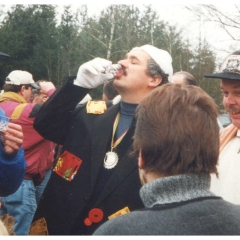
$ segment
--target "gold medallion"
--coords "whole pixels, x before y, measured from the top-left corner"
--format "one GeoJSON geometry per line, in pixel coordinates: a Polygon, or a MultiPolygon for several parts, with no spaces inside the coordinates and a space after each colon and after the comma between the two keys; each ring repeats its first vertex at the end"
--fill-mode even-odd
{"type": "Polygon", "coordinates": [[[115,167],[117,165],[118,161],[118,157],[117,153],[110,151],[112,152],[107,152],[105,157],[104,160],[104,167],[107,169],[111,169],[115,167]]]}

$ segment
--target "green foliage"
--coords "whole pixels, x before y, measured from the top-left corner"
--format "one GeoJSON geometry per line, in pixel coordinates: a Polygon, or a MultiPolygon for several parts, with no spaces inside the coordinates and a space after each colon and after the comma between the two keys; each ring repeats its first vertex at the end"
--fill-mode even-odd
{"type": "Polygon", "coordinates": [[[11,12],[8,12],[8,16],[5,20],[4,23],[0,29],[0,34],[3,40],[0,44],[0,48],[6,52],[11,56],[7,68],[8,72],[17,69],[25,70],[33,73],[35,79],[45,78],[51,80],[53,76],[54,66],[57,51],[55,42],[56,34],[56,29],[55,8],[50,5],[31,5],[27,7],[23,7],[22,5],[17,5],[13,7],[11,12]]]}
{"type": "MultiPolygon", "coordinates": [[[[197,80],[199,85],[213,97],[220,106],[222,101],[219,98],[219,85],[211,80],[203,79],[203,74],[213,72],[215,68],[215,55],[205,43],[196,47],[192,46],[187,40],[183,40],[182,31],[166,22],[159,20],[159,16],[151,6],[145,6],[142,11],[135,5],[111,5],[102,11],[99,17],[88,17],[87,5],[82,5],[82,8],[77,11],[73,12],[70,5],[65,7],[59,25],[57,19],[57,7],[53,5],[14,5],[0,24],[0,51],[6,52],[12,57],[8,59],[0,59],[0,78],[4,79],[9,72],[16,69],[26,70],[32,73],[36,81],[40,79],[51,80],[57,87],[61,86],[64,80],[67,76],[76,75],[80,65],[96,57],[106,58],[115,63],[124,58],[125,54],[130,51],[133,47],[149,44],[168,51],[172,55],[174,72],[182,70],[187,71],[193,74],[197,80]]],[[[102,99],[102,85],[90,92],[94,99],[102,99]]]]}

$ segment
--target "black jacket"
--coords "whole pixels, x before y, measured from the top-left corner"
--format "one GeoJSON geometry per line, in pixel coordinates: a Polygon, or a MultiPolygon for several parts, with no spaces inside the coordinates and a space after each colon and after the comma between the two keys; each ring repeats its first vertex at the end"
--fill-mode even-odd
{"type": "Polygon", "coordinates": [[[29,234],[69,235],[92,234],[96,228],[100,226],[103,222],[107,221],[109,216],[126,207],[131,211],[144,207],[139,195],[139,190],[141,186],[138,173],[137,159],[130,154],[132,150],[132,138],[135,127],[135,119],[122,141],[115,150],[120,158],[116,167],[112,170],[112,174],[108,174],[106,169],[103,168],[103,162],[106,152],[110,150],[110,145],[112,134],[113,122],[119,110],[119,104],[115,105],[108,104],[107,109],[104,114],[91,114],[87,113],[85,105],[79,105],[75,108],[79,101],[87,94],[88,90],[77,86],[73,85],[73,78],[69,78],[62,88],[58,89],[48,100],[42,107],[35,120],[34,127],[42,136],[50,140],[63,145],[63,151],[67,151],[82,161],[80,166],[72,181],[68,181],[54,172],[52,174],[41,200],[34,217],[31,229],[29,234]],[[100,209],[103,214],[103,219],[99,222],[93,223],[89,226],[84,221],[88,219],[90,210],[95,208],[100,209]],[[104,186],[97,195],[94,189],[99,182],[104,186]],[[36,230],[41,225],[46,226],[40,231],[36,230]],[[103,173],[100,177],[99,173],[103,173]]]}

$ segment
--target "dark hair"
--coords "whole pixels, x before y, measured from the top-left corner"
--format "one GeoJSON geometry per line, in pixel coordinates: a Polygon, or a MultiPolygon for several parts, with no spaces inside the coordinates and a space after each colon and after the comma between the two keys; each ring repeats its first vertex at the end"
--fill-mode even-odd
{"type": "Polygon", "coordinates": [[[216,167],[219,151],[219,127],[217,122],[218,110],[217,106],[211,97],[199,87],[193,86],[182,86],[169,83],[155,89],[145,98],[141,101],[137,109],[137,120],[133,145],[134,149],[133,153],[138,157],[140,150],[144,163],[143,168],[147,171],[159,173],[167,176],[188,173],[217,173],[216,167]]]}
{"type": "Polygon", "coordinates": [[[109,99],[107,100],[111,100],[119,94],[118,92],[113,85],[113,80],[112,80],[108,82],[103,85],[103,92],[106,96],[109,99]]]}
{"type": "Polygon", "coordinates": [[[29,84],[16,85],[10,84],[4,84],[3,87],[4,92],[13,92],[17,93],[20,92],[20,91],[23,85],[24,87],[25,85],[26,90],[27,89],[32,86],[29,84]]]}
{"type": "Polygon", "coordinates": [[[236,50],[238,51],[233,52],[231,55],[240,55],[240,50],[236,50]]]}
{"type": "Polygon", "coordinates": [[[187,85],[193,85],[197,86],[197,83],[193,75],[188,72],[184,71],[181,71],[174,73],[173,76],[178,75],[184,75],[184,80],[185,80],[187,85]]]}
{"type": "Polygon", "coordinates": [[[170,75],[164,73],[164,72],[160,67],[155,61],[156,60],[151,59],[149,60],[148,61],[148,72],[151,77],[160,76],[162,77],[162,80],[160,84],[159,85],[159,86],[165,84],[169,82],[168,80],[168,76],[170,75]]]}

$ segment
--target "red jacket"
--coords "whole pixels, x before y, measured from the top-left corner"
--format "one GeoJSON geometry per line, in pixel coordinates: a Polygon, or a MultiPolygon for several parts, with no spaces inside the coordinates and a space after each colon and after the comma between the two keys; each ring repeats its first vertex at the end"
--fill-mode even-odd
{"type": "MultiPolygon", "coordinates": [[[[3,93],[0,99],[0,106],[5,112],[8,117],[12,118],[12,122],[21,125],[22,127],[24,137],[22,146],[24,150],[25,159],[26,159],[27,166],[24,178],[27,179],[32,179],[36,186],[40,184],[44,177],[47,169],[51,168],[53,161],[53,155],[51,151],[54,149],[52,142],[43,138],[33,127],[33,123],[35,119],[35,117],[41,106],[40,104],[27,103],[19,94],[12,92],[3,93]],[[18,107],[18,110],[15,109],[18,107]]],[[[51,95],[54,90],[50,90],[48,95],[51,95]]]]}

